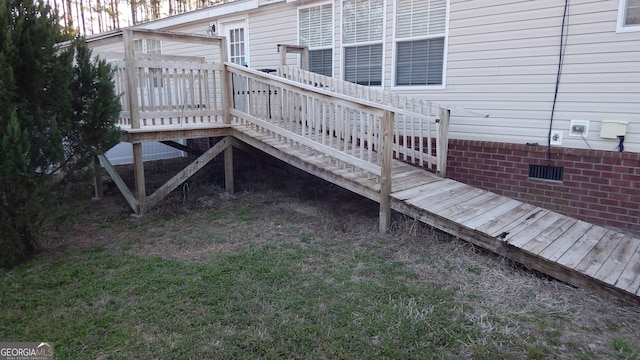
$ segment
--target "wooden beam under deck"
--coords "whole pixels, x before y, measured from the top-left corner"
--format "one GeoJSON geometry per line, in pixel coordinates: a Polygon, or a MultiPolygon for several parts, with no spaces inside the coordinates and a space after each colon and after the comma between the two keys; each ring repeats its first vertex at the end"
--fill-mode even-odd
{"type": "Polygon", "coordinates": [[[231,135],[231,126],[227,124],[213,123],[203,123],[201,124],[191,124],[183,126],[176,125],[166,126],[149,126],[137,129],[124,129],[122,134],[121,141],[132,143],[137,143],[158,141],[168,141],[180,139],[187,139],[228,136],[231,135]]]}

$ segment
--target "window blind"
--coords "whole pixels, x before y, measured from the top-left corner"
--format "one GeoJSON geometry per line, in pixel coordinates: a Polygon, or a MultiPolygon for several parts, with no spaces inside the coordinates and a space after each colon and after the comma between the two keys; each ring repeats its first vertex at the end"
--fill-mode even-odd
{"type": "Polygon", "coordinates": [[[333,5],[329,4],[309,8],[301,9],[299,15],[299,44],[304,45],[310,48],[319,47],[326,47],[332,45],[332,25],[332,6],[333,5]]]}
{"type": "Polygon", "coordinates": [[[346,0],[343,4],[343,42],[346,44],[351,44],[363,42],[368,42],[381,41],[383,36],[383,28],[384,0],[346,0]]]}
{"type": "Polygon", "coordinates": [[[359,84],[369,86],[380,86],[382,83],[382,43],[375,45],[370,45],[354,47],[349,47],[345,48],[345,81],[353,82],[359,84]]]}
{"type": "Polygon", "coordinates": [[[332,53],[332,49],[323,49],[321,50],[313,50],[309,51],[309,70],[312,72],[331,77],[333,72],[332,70],[333,62],[332,53]]]}
{"type": "Polygon", "coordinates": [[[397,47],[396,76],[396,85],[438,85],[442,84],[443,68],[444,42],[444,38],[431,39],[405,42],[398,42],[397,47]]]}
{"type": "Polygon", "coordinates": [[[397,15],[396,38],[402,38],[433,35],[436,34],[444,34],[446,27],[446,0],[398,0],[397,5],[397,15]]]}

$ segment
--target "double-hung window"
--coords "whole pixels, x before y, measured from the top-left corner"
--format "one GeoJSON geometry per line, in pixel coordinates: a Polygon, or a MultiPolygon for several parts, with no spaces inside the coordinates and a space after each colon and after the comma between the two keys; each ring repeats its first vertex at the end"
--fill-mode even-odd
{"type": "Polygon", "coordinates": [[[395,86],[430,86],[443,84],[445,39],[446,35],[446,0],[397,0],[395,42],[396,47],[395,60],[395,86]]]}
{"type": "Polygon", "coordinates": [[[382,86],[383,62],[384,0],[344,0],[343,5],[343,28],[344,72],[344,80],[367,86],[382,86]]]}
{"type": "Polygon", "coordinates": [[[640,31],[640,0],[620,0],[619,16],[618,23],[618,31],[640,31]]]}
{"type": "Polygon", "coordinates": [[[299,44],[309,47],[309,70],[316,73],[331,77],[333,72],[333,54],[332,43],[333,35],[332,4],[326,4],[317,6],[299,9],[299,44]]]}

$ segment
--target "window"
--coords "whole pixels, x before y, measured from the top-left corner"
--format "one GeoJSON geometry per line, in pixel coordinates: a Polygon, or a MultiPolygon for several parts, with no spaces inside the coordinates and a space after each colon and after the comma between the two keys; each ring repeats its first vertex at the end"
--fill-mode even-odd
{"type": "Polygon", "coordinates": [[[640,31],[640,0],[620,0],[620,4],[618,24],[618,30],[627,31],[640,31]]]}
{"type": "Polygon", "coordinates": [[[343,6],[344,80],[367,86],[382,86],[383,54],[384,0],[345,0],[343,6]]]}
{"type": "Polygon", "coordinates": [[[345,48],[345,80],[367,86],[380,86],[382,83],[382,44],[368,45],[356,47],[349,47],[345,48]]]}
{"type": "Polygon", "coordinates": [[[230,62],[241,65],[246,65],[245,46],[245,41],[244,28],[229,29],[229,54],[230,62]]]}
{"type": "Polygon", "coordinates": [[[395,38],[396,45],[395,80],[395,86],[426,86],[443,84],[445,39],[446,33],[446,0],[398,0],[397,5],[396,31],[395,38]]]}
{"type": "Polygon", "coordinates": [[[320,50],[309,50],[309,70],[316,73],[327,76],[331,77],[333,72],[333,58],[332,49],[324,49],[320,50]]]}
{"type": "Polygon", "coordinates": [[[300,9],[299,12],[299,44],[309,47],[309,70],[326,76],[332,76],[333,55],[332,48],[333,23],[332,16],[332,4],[323,5],[300,9]]]}

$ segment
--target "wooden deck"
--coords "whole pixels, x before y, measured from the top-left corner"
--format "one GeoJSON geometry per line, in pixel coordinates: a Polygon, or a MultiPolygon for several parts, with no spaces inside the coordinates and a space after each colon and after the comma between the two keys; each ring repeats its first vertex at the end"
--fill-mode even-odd
{"type": "MultiPolygon", "coordinates": [[[[578,220],[544,209],[449,179],[438,177],[430,172],[394,159],[392,174],[391,206],[396,211],[451,234],[470,243],[504,256],[540,272],[578,287],[587,288],[602,294],[625,299],[633,303],[640,303],[640,242],[639,238],[578,220]]],[[[361,169],[340,166],[331,158],[308,148],[294,146],[272,135],[253,129],[249,126],[233,126],[233,140],[249,145],[310,173],[375,201],[379,201],[380,185],[374,176],[361,169]]]]}
{"type": "Polygon", "coordinates": [[[136,214],[141,215],[215,157],[223,153],[226,191],[233,192],[233,147],[252,147],[335,184],[380,203],[380,231],[389,229],[392,209],[565,282],[640,304],[640,239],[584,222],[445,178],[448,143],[449,109],[429,103],[315,74],[281,66],[279,77],[227,62],[225,38],[128,28],[123,33],[124,54],[117,71],[116,84],[124,107],[118,124],[124,131],[123,140],[133,144],[135,195],[126,185],[103,155],[99,158],[136,214]],[[222,137],[219,141],[152,194],[146,193],[141,142],[158,140],[182,150],[176,139],[222,137]],[[167,49],[187,41],[214,52],[200,57],[136,53],[133,41],[142,39],[162,40],[167,49]]]}

